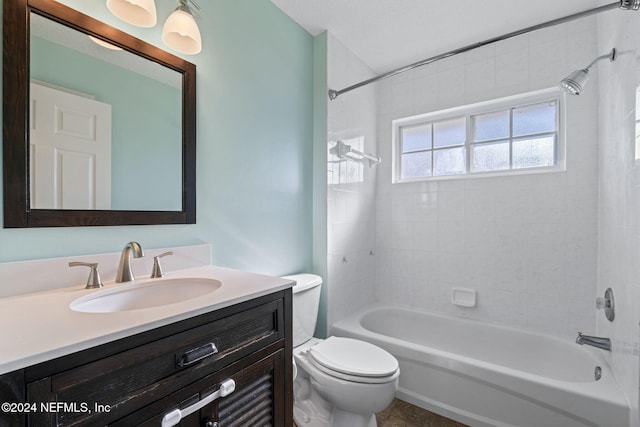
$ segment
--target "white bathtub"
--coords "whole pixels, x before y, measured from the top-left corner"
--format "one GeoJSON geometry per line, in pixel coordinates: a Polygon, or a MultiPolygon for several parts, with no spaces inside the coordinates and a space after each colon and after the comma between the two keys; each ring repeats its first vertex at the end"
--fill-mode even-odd
{"type": "Polygon", "coordinates": [[[469,320],[443,316],[427,312],[395,307],[377,306],[357,313],[333,325],[332,335],[352,337],[371,342],[387,350],[399,360],[401,372],[398,398],[474,427],[629,427],[629,405],[598,349],[577,345],[571,339],[566,341],[543,335],[530,333],[469,320]],[[602,368],[602,378],[597,382],[593,376],[596,365],[602,368]]]}

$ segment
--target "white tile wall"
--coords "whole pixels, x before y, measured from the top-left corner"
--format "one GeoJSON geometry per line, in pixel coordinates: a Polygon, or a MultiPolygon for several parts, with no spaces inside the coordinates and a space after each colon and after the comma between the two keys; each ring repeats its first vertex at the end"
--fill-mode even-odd
{"type": "Polygon", "coordinates": [[[635,13],[608,13],[598,16],[598,43],[600,51],[606,52],[615,46],[618,52],[625,52],[613,62],[599,65],[601,108],[599,112],[600,132],[600,180],[598,261],[598,294],[602,295],[607,287],[613,287],[616,303],[616,319],[611,324],[598,312],[597,319],[597,333],[612,338],[613,351],[608,356],[614,372],[633,406],[631,426],[637,426],[640,422],[638,414],[639,378],[638,360],[640,308],[640,215],[640,167],[635,158],[635,130],[634,126],[639,67],[637,58],[640,53],[640,16],[635,13]]]}
{"type": "MultiPolygon", "coordinates": [[[[328,325],[356,309],[371,304],[374,300],[375,282],[375,242],[376,208],[375,185],[376,180],[375,167],[371,168],[365,163],[363,170],[363,182],[328,185],[328,210],[327,214],[328,250],[328,271],[326,283],[328,313],[327,318],[328,325]]],[[[328,109],[329,141],[343,140],[364,137],[364,152],[373,154],[377,152],[376,128],[377,88],[373,86],[368,86],[329,102],[328,109]]],[[[329,88],[340,89],[356,82],[372,77],[373,73],[351,52],[339,40],[328,34],[328,78],[329,88]]]]}
{"type": "Polygon", "coordinates": [[[378,121],[378,151],[385,161],[377,170],[377,279],[376,296],[378,300],[430,309],[445,313],[573,338],[577,330],[595,331],[593,300],[596,296],[598,167],[597,86],[595,77],[589,86],[591,93],[567,101],[567,171],[562,173],[391,184],[391,119],[552,87],[571,70],[586,66],[597,54],[596,19],[589,18],[516,37],[432,64],[427,71],[416,70],[381,82],[379,88],[378,121]],[[450,304],[450,293],[453,286],[469,287],[478,290],[478,305],[474,308],[461,308],[450,304]]]}

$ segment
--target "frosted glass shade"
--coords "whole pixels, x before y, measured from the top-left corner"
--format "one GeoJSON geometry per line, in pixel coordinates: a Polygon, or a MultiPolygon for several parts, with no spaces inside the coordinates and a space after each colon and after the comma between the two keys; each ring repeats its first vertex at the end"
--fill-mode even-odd
{"type": "Polygon", "coordinates": [[[200,31],[194,18],[189,12],[178,8],[168,17],[163,27],[162,36],[163,42],[169,47],[177,51],[187,54],[196,54],[200,52],[202,47],[200,31]]]}
{"type": "Polygon", "coordinates": [[[157,19],[155,0],[107,0],[106,4],[111,13],[120,19],[135,26],[144,27],[151,27],[155,26],[157,19]]]}

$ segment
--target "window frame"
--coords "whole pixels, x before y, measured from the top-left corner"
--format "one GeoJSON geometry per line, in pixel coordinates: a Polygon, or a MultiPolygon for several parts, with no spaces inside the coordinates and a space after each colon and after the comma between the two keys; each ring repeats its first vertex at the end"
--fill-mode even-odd
{"type": "MultiPolygon", "coordinates": [[[[551,88],[541,90],[437,111],[398,119],[392,120],[392,183],[406,183],[439,180],[464,179],[513,175],[566,172],[566,141],[565,133],[566,125],[565,102],[566,95],[560,88],[551,88]],[[556,165],[513,169],[511,164],[509,169],[485,171],[471,171],[471,147],[477,143],[471,140],[473,136],[473,121],[472,116],[508,110],[553,101],[557,102],[557,116],[556,120],[557,130],[557,161],[556,165]],[[461,174],[453,174],[406,178],[401,178],[402,150],[401,128],[426,125],[441,121],[451,120],[465,116],[465,126],[466,136],[464,145],[465,149],[465,172],[461,174]]],[[[509,135],[509,150],[513,150],[513,141],[519,138],[509,135]]],[[[432,146],[428,151],[434,152],[439,149],[432,146]]],[[[431,170],[433,174],[434,163],[432,154],[431,170]]]]}

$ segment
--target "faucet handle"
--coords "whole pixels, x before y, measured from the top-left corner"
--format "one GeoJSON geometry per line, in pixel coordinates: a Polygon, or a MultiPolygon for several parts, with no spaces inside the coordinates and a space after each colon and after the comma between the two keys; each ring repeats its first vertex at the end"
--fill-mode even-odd
{"type": "Polygon", "coordinates": [[[174,255],[172,251],[169,251],[153,257],[154,262],[152,271],[151,278],[160,278],[164,276],[160,262],[160,258],[163,257],[170,255],[174,255]]]}
{"type": "Polygon", "coordinates": [[[614,297],[612,288],[607,288],[605,292],[604,297],[600,297],[596,298],[596,308],[604,310],[605,317],[611,322],[615,319],[614,302],[614,297]]]}
{"type": "Polygon", "coordinates": [[[85,266],[91,268],[87,281],[85,289],[90,289],[99,288],[103,286],[100,276],[97,269],[98,263],[71,262],[70,262],[67,264],[71,267],[80,266],[85,266]]]}

